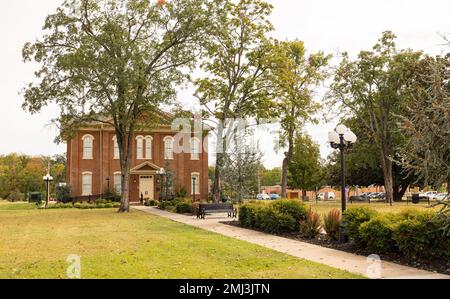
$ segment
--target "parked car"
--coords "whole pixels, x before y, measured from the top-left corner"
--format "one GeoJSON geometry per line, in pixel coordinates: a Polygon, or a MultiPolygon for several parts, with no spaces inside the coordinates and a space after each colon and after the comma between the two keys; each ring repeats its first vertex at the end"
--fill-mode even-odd
{"type": "Polygon", "coordinates": [[[270,194],[270,199],[275,200],[277,200],[281,198],[281,196],[277,194],[270,194]]]}
{"type": "Polygon", "coordinates": [[[258,200],[271,200],[271,197],[267,194],[258,194],[256,198],[258,200]]]}
{"type": "Polygon", "coordinates": [[[358,198],[359,201],[368,201],[370,198],[373,192],[365,192],[361,194],[360,194],[358,198]]]}
{"type": "Polygon", "coordinates": [[[441,201],[445,199],[448,199],[449,198],[447,193],[438,193],[440,194],[436,194],[433,198],[433,200],[437,200],[441,201]]]}
{"type": "Polygon", "coordinates": [[[334,200],[336,197],[334,192],[328,192],[328,196],[326,198],[326,192],[322,192],[318,194],[317,197],[318,200],[334,200]]]}
{"type": "Polygon", "coordinates": [[[424,200],[430,200],[432,199],[438,194],[437,191],[427,191],[429,192],[420,193],[419,195],[419,199],[424,200]]]}
{"type": "Polygon", "coordinates": [[[380,200],[385,200],[385,196],[386,197],[384,192],[375,192],[371,193],[368,197],[368,200],[373,201],[378,200],[382,201],[380,200]]]}

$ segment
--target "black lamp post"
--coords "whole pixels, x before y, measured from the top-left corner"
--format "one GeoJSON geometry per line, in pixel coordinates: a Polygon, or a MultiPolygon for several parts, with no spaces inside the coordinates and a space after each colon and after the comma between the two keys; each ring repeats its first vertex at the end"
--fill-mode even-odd
{"type": "Polygon", "coordinates": [[[341,167],[340,171],[341,185],[341,199],[342,217],[342,221],[339,230],[339,242],[342,243],[346,242],[345,229],[345,222],[344,213],[346,209],[346,195],[345,172],[345,166],[344,153],[346,149],[351,149],[353,145],[357,140],[357,136],[344,125],[341,124],[336,127],[336,129],[330,132],[328,136],[329,141],[332,148],[340,150],[340,161],[341,167]]]}
{"type": "Polygon", "coordinates": [[[48,173],[47,175],[43,177],[43,179],[46,183],[46,201],[45,208],[47,208],[49,203],[50,191],[50,182],[53,181],[53,177],[48,173]]]}
{"type": "Polygon", "coordinates": [[[193,202],[197,201],[196,200],[195,195],[196,197],[196,188],[195,190],[196,184],[196,177],[192,177],[193,185],[193,202]]]}
{"type": "Polygon", "coordinates": [[[165,170],[166,169],[162,168],[156,172],[160,179],[160,192],[159,197],[161,202],[161,204],[164,199],[163,194],[164,181],[164,177],[166,174],[165,170]]]}

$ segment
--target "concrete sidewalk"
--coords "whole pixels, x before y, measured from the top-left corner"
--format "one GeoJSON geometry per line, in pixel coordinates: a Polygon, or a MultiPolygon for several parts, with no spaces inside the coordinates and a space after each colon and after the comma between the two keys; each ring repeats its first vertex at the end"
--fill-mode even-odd
{"type": "MultiPolygon", "coordinates": [[[[187,216],[163,211],[153,207],[133,206],[134,209],[154,215],[167,218],[175,221],[217,233],[223,235],[252,243],[300,258],[307,260],[316,262],[336,268],[363,275],[368,277],[367,270],[369,265],[367,261],[367,257],[341,251],[307,243],[243,228],[227,225],[219,222],[229,219],[222,216],[207,216],[206,220],[199,220],[194,216],[187,216]]],[[[412,279],[450,279],[450,276],[431,272],[401,265],[385,261],[381,261],[381,278],[390,279],[399,279],[403,278],[412,279]]]]}

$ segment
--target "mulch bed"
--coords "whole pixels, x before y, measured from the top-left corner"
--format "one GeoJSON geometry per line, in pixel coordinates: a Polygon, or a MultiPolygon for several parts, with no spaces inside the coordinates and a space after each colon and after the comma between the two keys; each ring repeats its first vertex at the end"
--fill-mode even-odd
{"type": "MultiPolygon", "coordinates": [[[[393,253],[391,254],[378,254],[382,260],[388,261],[402,265],[412,267],[437,273],[446,274],[450,275],[450,261],[446,261],[441,259],[417,259],[413,260],[402,255],[393,253]]],[[[325,235],[321,235],[316,239],[306,239],[297,234],[291,233],[293,234],[281,234],[279,236],[312,244],[334,249],[363,256],[368,256],[374,253],[357,247],[352,242],[341,244],[335,241],[330,241],[325,235]]],[[[241,226],[239,221],[233,220],[235,221],[220,222],[222,223],[243,228],[257,230],[257,229],[241,226]]]]}

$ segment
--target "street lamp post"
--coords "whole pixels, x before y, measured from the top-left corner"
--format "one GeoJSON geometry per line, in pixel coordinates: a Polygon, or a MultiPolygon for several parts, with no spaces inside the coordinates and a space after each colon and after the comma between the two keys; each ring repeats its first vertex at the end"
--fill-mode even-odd
{"type": "Polygon", "coordinates": [[[164,198],[163,195],[163,183],[164,177],[166,174],[166,172],[164,168],[159,169],[156,173],[160,178],[160,192],[159,197],[162,204],[164,198]]]}
{"type": "Polygon", "coordinates": [[[195,202],[196,198],[195,199],[196,193],[196,189],[195,191],[196,183],[196,177],[192,177],[193,185],[193,202],[195,202]]]}
{"type": "Polygon", "coordinates": [[[345,220],[344,213],[346,209],[346,195],[345,172],[345,166],[344,153],[346,149],[351,149],[353,145],[357,140],[356,135],[344,125],[340,123],[333,131],[329,132],[328,137],[330,144],[332,148],[340,150],[340,161],[341,167],[340,171],[341,187],[341,199],[342,217],[342,221],[339,230],[339,242],[343,243],[346,242],[345,231],[345,220]]]}
{"type": "Polygon", "coordinates": [[[49,203],[50,192],[50,182],[53,181],[53,177],[48,173],[47,175],[43,177],[43,179],[46,183],[46,201],[45,208],[47,208],[49,203]]]}

